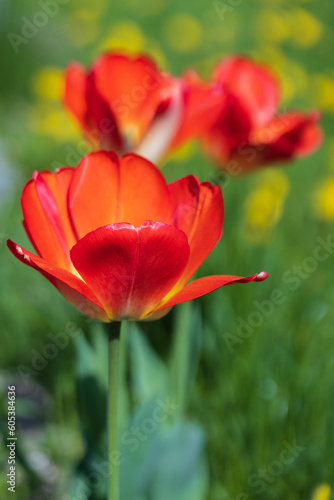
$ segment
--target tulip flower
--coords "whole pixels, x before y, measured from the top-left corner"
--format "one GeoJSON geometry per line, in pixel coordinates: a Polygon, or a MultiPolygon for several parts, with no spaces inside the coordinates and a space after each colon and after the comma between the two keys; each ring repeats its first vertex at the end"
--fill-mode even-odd
{"type": "Polygon", "coordinates": [[[200,278],[188,283],[190,279],[221,238],[224,212],[221,188],[207,182],[201,183],[192,175],[168,184],[159,170],[147,160],[134,154],[125,155],[120,160],[115,153],[102,151],[86,155],[76,168],[62,168],[53,173],[49,171],[36,172],[24,188],[21,199],[25,230],[38,255],[36,255],[9,240],[8,247],[17,258],[43,275],[76,307],[87,315],[105,321],[156,319],[166,314],[174,305],[196,298],[228,284],[264,280],[268,275],[262,272],[245,278],[231,275],[217,275],[200,278]]]}
{"type": "Polygon", "coordinates": [[[182,120],[170,146],[170,150],[174,150],[181,146],[187,141],[199,137],[208,130],[216,123],[220,116],[222,107],[225,101],[225,96],[223,90],[220,85],[215,83],[211,84],[204,82],[195,70],[188,70],[181,77],[182,83],[185,90],[184,109],[182,120]]]}
{"type": "Polygon", "coordinates": [[[219,112],[218,103],[222,101],[222,91],[218,85],[192,85],[189,77],[177,78],[160,71],[152,60],[144,56],[133,58],[120,53],[109,52],[97,59],[87,73],[79,63],[73,63],[68,66],[65,77],[64,105],[75,119],[88,139],[96,149],[114,150],[119,154],[134,152],[155,162],[165,157],[170,151],[183,142],[202,133],[217,120],[219,112]]]}
{"type": "Polygon", "coordinates": [[[68,66],[65,77],[64,105],[79,124],[88,139],[96,149],[113,150],[120,154],[134,152],[156,162],[166,156],[168,152],[184,141],[201,133],[215,122],[218,117],[217,103],[222,100],[222,91],[216,86],[216,90],[204,85],[199,88],[190,85],[187,78],[176,78],[159,70],[153,61],[144,55],[134,58],[119,53],[109,52],[97,59],[87,73],[79,63],[73,63],[68,66]]]}
{"type": "Polygon", "coordinates": [[[317,111],[306,113],[295,111],[283,112],[275,115],[280,99],[279,85],[276,79],[267,68],[241,56],[233,56],[222,61],[215,70],[213,78],[214,82],[222,87],[225,95],[225,101],[221,109],[221,115],[217,121],[203,136],[202,143],[206,152],[217,164],[221,168],[236,174],[250,171],[263,165],[275,162],[283,162],[311,154],[318,148],[322,140],[322,132],[317,123],[320,117],[317,111]]]}

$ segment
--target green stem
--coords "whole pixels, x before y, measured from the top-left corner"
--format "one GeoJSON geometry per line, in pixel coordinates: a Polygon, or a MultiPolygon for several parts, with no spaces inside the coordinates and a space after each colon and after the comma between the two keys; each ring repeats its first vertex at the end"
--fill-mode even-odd
{"type": "Polygon", "coordinates": [[[119,482],[118,457],[117,453],[118,449],[118,438],[120,395],[120,348],[121,326],[121,322],[115,322],[110,324],[109,337],[109,366],[108,389],[108,450],[109,468],[113,471],[109,474],[108,495],[108,500],[119,500],[119,482]]]}

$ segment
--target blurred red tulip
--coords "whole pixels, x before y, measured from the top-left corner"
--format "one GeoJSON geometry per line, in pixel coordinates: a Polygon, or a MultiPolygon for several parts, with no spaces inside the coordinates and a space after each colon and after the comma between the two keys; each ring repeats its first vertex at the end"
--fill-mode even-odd
{"type": "Polygon", "coordinates": [[[105,321],[128,319],[139,320],[156,319],[166,314],[172,306],[195,298],[228,284],[239,282],[260,281],[268,277],[265,272],[245,278],[234,276],[209,276],[187,283],[221,237],[223,220],[223,201],[220,188],[207,182],[201,183],[193,176],[185,177],[168,185],[160,171],[147,160],[132,153],[119,159],[115,154],[101,151],[85,156],[76,168],[62,168],[53,173],[48,171],[36,172],[24,188],[21,199],[25,229],[38,255],[33,254],[9,240],[8,245],[13,254],[24,263],[40,272],[75,306],[87,315],[105,321]]]}
{"type": "Polygon", "coordinates": [[[178,79],[166,73],[159,71],[154,62],[145,56],[134,58],[121,54],[110,52],[97,59],[87,73],[79,63],[73,63],[68,66],[65,77],[64,105],[74,117],[94,147],[115,151],[120,154],[135,152],[154,162],[161,160],[174,148],[186,140],[201,134],[218,119],[217,103],[222,101],[222,92],[217,85],[215,91],[208,86],[197,86],[191,85],[188,78],[178,79]]]}
{"type": "Polygon", "coordinates": [[[285,112],[275,115],[279,103],[280,95],[278,82],[268,69],[242,56],[233,56],[222,61],[215,70],[213,79],[216,84],[220,85],[225,95],[225,101],[221,109],[220,117],[211,129],[203,135],[202,143],[206,152],[222,169],[230,170],[236,173],[247,172],[269,163],[285,161],[311,154],[318,148],[322,140],[322,132],[317,123],[320,117],[317,111],[306,114],[296,111],[285,112]]]}

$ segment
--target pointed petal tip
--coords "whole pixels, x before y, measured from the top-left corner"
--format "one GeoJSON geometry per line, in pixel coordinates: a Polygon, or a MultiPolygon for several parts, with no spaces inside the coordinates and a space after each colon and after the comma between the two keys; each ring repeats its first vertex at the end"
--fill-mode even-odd
{"type": "Polygon", "coordinates": [[[21,257],[29,262],[30,260],[29,256],[25,254],[25,253],[22,247],[17,244],[10,239],[8,239],[7,242],[7,246],[11,252],[15,255],[19,257],[21,257]]]}
{"type": "Polygon", "coordinates": [[[259,273],[258,273],[254,279],[254,281],[258,282],[263,281],[267,279],[269,275],[267,272],[263,271],[259,273]]]}

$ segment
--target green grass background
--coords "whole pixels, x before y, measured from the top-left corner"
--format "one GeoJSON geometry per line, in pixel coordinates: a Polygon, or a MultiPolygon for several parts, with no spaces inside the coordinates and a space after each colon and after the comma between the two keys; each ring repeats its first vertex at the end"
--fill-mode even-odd
{"type": "MultiPolygon", "coordinates": [[[[313,255],[319,236],[325,240],[333,234],[334,198],[325,211],[314,200],[319,186],[330,186],[334,178],[333,148],[334,78],[332,57],[334,9],[330,0],[320,2],[301,0],[268,2],[257,0],[225,3],[226,11],[222,19],[222,2],[147,0],[125,0],[116,4],[101,1],[69,0],[44,27],[15,53],[8,38],[9,32],[21,34],[23,18],[31,19],[41,8],[38,2],[23,0],[12,2],[8,0],[0,3],[1,58],[0,101],[0,187],[0,267],[0,379],[5,398],[7,384],[22,384],[16,367],[31,363],[33,349],[42,351],[47,334],[63,331],[68,321],[74,321],[89,336],[94,334],[93,328],[40,275],[23,266],[11,256],[5,245],[6,237],[30,248],[21,225],[20,192],[33,171],[54,168],[55,162],[64,163],[69,145],[76,150],[81,139],[69,126],[69,133],[61,127],[68,119],[57,101],[40,96],[33,83],[42,68],[51,66],[60,70],[73,59],[89,65],[101,47],[117,33],[121,44],[131,49],[145,50],[157,56],[165,69],[179,75],[185,68],[194,67],[207,78],[214,63],[228,54],[238,52],[248,54],[271,65],[283,82],[282,108],[322,108],[325,140],[320,150],[313,155],[281,169],[289,184],[288,196],[281,199],[282,213],[265,232],[266,238],[256,237],[264,229],[252,226],[255,237],[249,237],[247,200],[263,181],[270,185],[268,169],[222,184],[225,203],[224,237],[199,271],[199,275],[224,273],[246,275],[265,270],[271,277],[265,282],[225,288],[196,301],[203,315],[203,343],[196,383],[189,397],[188,417],[202,424],[206,432],[210,479],[209,500],[283,499],[288,500],[310,499],[315,486],[324,482],[331,484],[334,478],[334,416],[333,412],[334,322],[333,253],[312,272],[307,272],[295,291],[281,277],[313,255]],[[238,318],[246,320],[255,309],[254,301],[266,301],[274,289],[280,289],[287,299],[231,352],[226,342],[226,332],[235,336],[238,318]],[[265,492],[260,494],[248,482],[250,476],[279,459],[285,441],[291,444],[295,441],[304,449],[295,460],[267,482],[265,492]],[[181,18],[189,24],[176,31],[181,18]]],[[[48,462],[46,469],[55,476],[56,485],[71,471],[83,453],[76,403],[74,374],[74,347],[70,344],[34,378],[33,394],[19,400],[17,410],[22,419],[22,444],[30,463],[48,462]]],[[[180,158],[171,159],[163,170],[169,181],[192,172],[202,180],[220,181],[219,175],[195,145],[180,158]]],[[[143,326],[153,347],[163,359],[170,350],[170,328],[175,315],[174,310],[165,319],[143,326]]],[[[19,498],[40,498],[27,483],[28,474],[21,465],[18,475],[19,498]]],[[[0,455],[4,473],[0,481],[1,498],[7,498],[6,471],[7,450],[3,445],[0,455]]],[[[53,498],[55,489],[44,498],[53,498]]]]}

